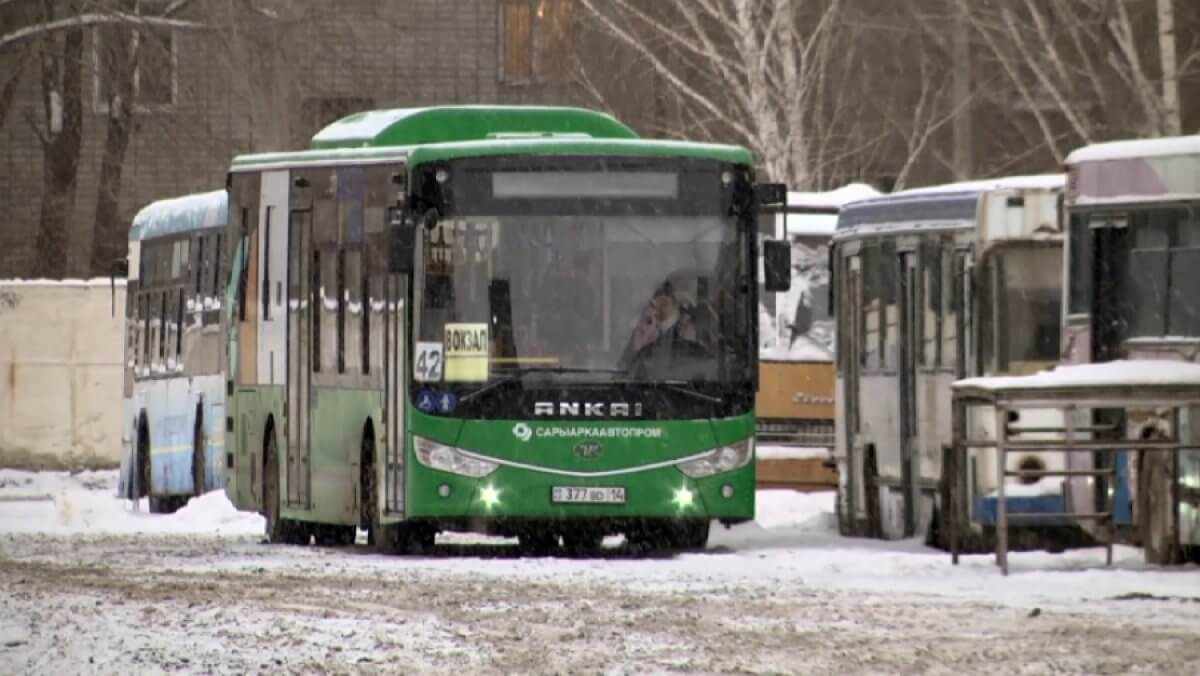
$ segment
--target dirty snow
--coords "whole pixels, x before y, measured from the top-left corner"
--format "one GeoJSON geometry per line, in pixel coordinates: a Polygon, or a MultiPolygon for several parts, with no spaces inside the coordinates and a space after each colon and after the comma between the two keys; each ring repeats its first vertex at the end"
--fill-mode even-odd
{"type": "Polygon", "coordinates": [[[519,558],[498,546],[444,545],[430,557],[388,557],[353,549],[261,545],[261,519],[235,512],[219,491],[194,500],[176,516],[150,516],[113,497],[114,473],[36,474],[6,471],[0,475],[0,673],[313,673],[966,673],[1002,670],[1023,673],[1193,673],[1200,656],[1200,569],[1147,567],[1136,549],[1118,547],[1114,569],[1103,568],[1103,550],[1010,554],[1013,575],[1002,578],[989,556],[968,556],[955,568],[947,556],[912,541],[887,542],[841,538],[836,532],[832,494],[759,491],[757,522],[714,531],[708,551],[658,558],[632,558],[615,549],[587,558],[519,558]]]}

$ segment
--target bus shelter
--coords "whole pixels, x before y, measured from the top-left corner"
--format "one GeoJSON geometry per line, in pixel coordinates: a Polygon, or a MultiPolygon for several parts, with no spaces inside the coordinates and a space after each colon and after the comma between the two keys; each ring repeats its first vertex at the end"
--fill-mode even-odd
{"type": "MultiPolygon", "coordinates": [[[[958,564],[961,542],[970,527],[966,498],[971,463],[966,460],[974,449],[993,450],[997,480],[996,563],[1008,575],[1009,526],[1035,523],[1044,515],[1012,513],[1005,498],[1008,478],[1029,475],[1103,479],[1112,487],[1117,475],[1116,453],[1129,450],[1172,453],[1172,481],[1169,499],[1173,512],[1170,540],[1178,548],[1180,516],[1179,450],[1196,446],[1180,428],[1188,408],[1200,406],[1200,365],[1176,361],[1121,361],[1061,367],[1027,376],[969,378],[953,383],[954,429],[954,452],[950,455],[949,520],[952,562],[958,564]],[[1132,438],[1124,424],[1079,424],[1080,419],[1093,419],[1086,413],[1099,410],[1120,411],[1124,420],[1131,412],[1151,410],[1168,423],[1166,435],[1152,440],[1132,438]],[[1094,454],[1093,469],[1009,470],[1008,455],[1030,450],[1094,454]],[[1062,426],[1034,427],[1018,423],[1024,410],[1060,410],[1062,426]],[[994,414],[994,433],[985,438],[970,421],[994,414]]],[[[1081,521],[1094,520],[1102,526],[1095,531],[1106,533],[1106,565],[1111,565],[1115,535],[1115,490],[1107,490],[1103,506],[1091,511],[1073,511],[1059,516],[1081,521]]]]}

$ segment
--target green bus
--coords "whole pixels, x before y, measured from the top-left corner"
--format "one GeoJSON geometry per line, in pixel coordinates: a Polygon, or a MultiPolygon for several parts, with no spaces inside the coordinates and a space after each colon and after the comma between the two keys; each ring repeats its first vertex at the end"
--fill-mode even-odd
{"type": "Polygon", "coordinates": [[[784,199],[783,185],[754,183],[751,153],[741,147],[641,139],[611,116],[576,108],[459,106],[363,112],[336,121],[313,136],[310,150],[237,156],[228,177],[227,253],[232,277],[226,293],[227,492],[236,507],[263,513],[270,542],[349,544],[361,526],[377,549],[400,552],[427,550],[439,531],[468,531],[515,537],[526,551],[591,550],[608,534],[624,534],[632,547],[704,548],[711,521],[740,522],[754,518],[754,401],[757,369],[758,248],[763,249],[768,291],[788,284],[787,244],[755,241],[758,207],[784,199]]]}

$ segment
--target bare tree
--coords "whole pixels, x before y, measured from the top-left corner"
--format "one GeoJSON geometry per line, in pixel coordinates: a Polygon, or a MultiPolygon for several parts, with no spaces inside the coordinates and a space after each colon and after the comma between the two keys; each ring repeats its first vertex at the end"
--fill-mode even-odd
{"type": "Polygon", "coordinates": [[[92,274],[105,274],[113,261],[123,256],[127,226],[120,214],[123,170],[133,127],[133,117],[138,93],[136,89],[138,72],[143,61],[168,61],[173,57],[168,46],[153,39],[152,30],[165,24],[169,27],[184,25],[198,29],[199,23],[170,21],[172,16],[186,7],[192,0],[175,0],[165,7],[159,16],[142,16],[142,3],[135,0],[118,0],[109,10],[110,14],[127,17],[126,21],[113,24],[100,44],[98,70],[100,76],[109,84],[103,92],[107,116],[106,133],[97,191],[90,266],[92,274]]]}
{"type": "MultiPolygon", "coordinates": [[[[138,2],[89,2],[72,0],[21,3],[15,26],[0,33],[0,50],[20,50],[20,54],[35,53],[40,61],[42,115],[28,114],[27,121],[43,147],[43,189],[33,274],[57,279],[67,273],[67,226],[75,211],[77,179],[82,150],[84,96],[85,30],[103,26],[145,29],[152,24],[191,25],[160,17],[144,17],[137,11],[138,2]]],[[[122,162],[128,142],[128,123],[137,53],[120,39],[109,41],[114,55],[105,65],[110,88],[110,115],[97,206],[98,227],[104,232],[124,230],[117,220],[116,205],[119,200],[122,162]]],[[[25,58],[17,57],[17,68],[0,91],[0,124],[13,101],[25,58]]],[[[98,264],[94,250],[92,271],[107,269],[107,260],[98,264]]],[[[113,238],[99,235],[95,240],[103,246],[113,238]]],[[[111,246],[98,255],[111,259],[111,246]]],[[[179,0],[168,7],[168,12],[182,4],[179,0]]]]}
{"type": "Polygon", "coordinates": [[[1177,58],[1172,2],[1132,3],[1121,0],[1083,0],[1049,3],[1032,0],[996,0],[984,3],[971,0],[957,0],[959,7],[1020,102],[1019,111],[1030,114],[1040,133],[1040,140],[1060,162],[1074,145],[1121,136],[1155,136],[1178,133],[1182,125],[1177,83],[1197,56],[1188,54],[1182,63],[1177,58]],[[1144,47],[1156,43],[1158,53],[1151,56],[1144,47]]]}
{"type": "Polygon", "coordinates": [[[821,72],[835,48],[832,36],[840,0],[659,0],[655,2],[579,0],[591,18],[622,45],[639,55],[676,97],[680,118],[688,122],[690,134],[726,139],[731,135],[742,140],[756,154],[769,177],[799,186],[810,185],[813,149],[808,133],[810,112],[821,72]]]}
{"type": "MultiPolygon", "coordinates": [[[[29,116],[30,125],[43,146],[43,186],[40,220],[33,273],[37,277],[61,278],[66,272],[66,227],[74,205],[82,131],[82,79],[83,29],[77,26],[69,26],[55,32],[45,32],[38,37],[41,69],[43,117],[40,122],[29,116]]],[[[44,3],[43,24],[55,23],[54,3],[44,3]]]]}

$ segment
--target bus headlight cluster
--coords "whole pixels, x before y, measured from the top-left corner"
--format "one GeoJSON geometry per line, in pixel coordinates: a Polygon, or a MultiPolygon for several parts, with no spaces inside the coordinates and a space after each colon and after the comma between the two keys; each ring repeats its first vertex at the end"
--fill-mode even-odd
{"type": "Polygon", "coordinates": [[[424,465],[431,468],[473,478],[479,478],[489,475],[497,469],[498,464],[468,454],[460,449],[420,437],[414,437],[414,443],[417,459],[424,465]]]}
{"type": "Polygon", "coordinates": [[[753,438],[748,438],[741,441],[714,449],[701,456],[676,465],[686,476],[693,478],[701,478],[741,468],[748,464],[753,454],[753,438]]]}

